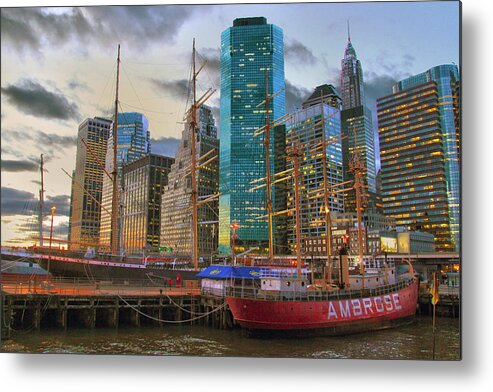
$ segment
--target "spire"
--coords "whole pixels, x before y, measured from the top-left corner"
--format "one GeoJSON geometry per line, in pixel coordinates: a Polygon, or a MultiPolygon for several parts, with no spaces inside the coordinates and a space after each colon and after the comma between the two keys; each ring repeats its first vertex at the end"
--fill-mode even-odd
{"type": "Polygon", "coordinates": [[[350,31],[349,18],[347,21],[348,38],[348,43],[352,42],[350,40],[350,31]]]}

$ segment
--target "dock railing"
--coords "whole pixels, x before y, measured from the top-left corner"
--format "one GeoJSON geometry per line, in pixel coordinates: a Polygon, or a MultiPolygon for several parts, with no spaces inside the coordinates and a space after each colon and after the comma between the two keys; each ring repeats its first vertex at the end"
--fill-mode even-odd
{"type": "Polygon", "coordinates": [[[67,278],[51,277],[48,279],[41,280],[37,279],[24,279],[21,281],[14,281],[2,282],[1,287],[2,292],[19,295],[32,295],[34,294],[88,296],[95,295],[101,296],[108,295],[130,295],[145,296],[174,294],[172,295],[200,294],[200,289],[194,285],[188,284],[188,281],[184,281],[179,285],[161,285],[145,280],[113,280],[97,281],[80,278],[67,278]]]}

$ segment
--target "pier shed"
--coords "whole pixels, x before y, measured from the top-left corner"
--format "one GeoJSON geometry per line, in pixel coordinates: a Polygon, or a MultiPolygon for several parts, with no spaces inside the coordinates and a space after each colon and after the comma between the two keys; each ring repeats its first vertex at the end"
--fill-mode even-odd
{"type": "Polygon", "coordinates": [[[201,278],[201,293],[205,295],[219,296],[221,297],[225,296],[226,289],[231,286],[234,279],[243,279],[250,282],[253,286],[253,281],[257,281],[260,280],[262,268],[258,267],[237,266],[219,265],[213,265],[200,272],[197,277],[201,278]]]}

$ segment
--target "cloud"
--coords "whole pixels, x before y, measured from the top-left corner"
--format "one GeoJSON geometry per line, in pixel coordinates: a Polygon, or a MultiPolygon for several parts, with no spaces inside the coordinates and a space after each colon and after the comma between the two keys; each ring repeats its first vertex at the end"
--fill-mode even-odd
{"type": "Polygon", "coordinates": [[[398,81],[395,77],[391,75],[378,75],[373,72],[365,74],[365,91],[367,102],[371,107],[375,103],[376,99],[392,94],[392,86],[398,81]]]}
{"type": "Polygon", "coordinates": [[[70,103],[64,95],[58,92],[53,92],[49,91],[36,81],[28,80],[21,80],[20,82],[1,88],[2,94],[6,96],[8,102],[22,112],[34,116],[50,119],[70,120],[71,119],[77,120],[81,117],[76,103],[70,103]]]}
{"type": "Polygon", "coordinates": [[[171,157],[175,157],[179,145],[181,140],[176,138],[170,137],[163,137],[156,139],[151,139],[151,151],[153,154],[157,154],[166,156],[171,157]]]}
{"type": "Polygon", "coordinates": [[[35,198],[33,193],[28,192],[7,187],[1,187],[1,206],[2,216],[17,215],[21,215],[34,214],[37,208],[38,202],[35,198]]]}
{"type": "Polygon", "coordinates": [[[299,41],[295,39],[287,39],[284,48],[284,52],[286,60],[292,63],[297,66],[316,65],[318,62],[318,60],[311,50],[299,41]]]}
{"type": "Polygon", "coordinates": [[[220,85],[220,48],[204,48],[199,51],[197,51],[198,55],[198,59],[201,65],[205,60],[205,66],[202,72],[205,76],[201,76],[205,84],[213,88],[219,89],[220,85]]]}
{"type": "Polygon", "coordinates": [[[149,79],[158,89],[163,90],[173,96],[180,98],[186,97],[187,93],[189,90],[190,85],[188,80],[184,79],[170,81],[155,79],[154,77],[149,79]]]}
{"type": "Polygon", "coordinates": [[[293,111],[296,109],[301,108],[301,105],[304,100],[307,99],[312,92],[308,89],[303,87],[294,85],[286,79],[285,81],[286,89],[286,111],[289,112],[293,111]]]}
{"type": "Polygon", "coordinates": [[[68,8],[62,12],[53,13],[51,8],[3,8],[1,14],[1,30],[2,40],[13,49],[21,53],[30,52],[42,53],[41,49],[46,46],[60,46],[75,42],[79,43],[82,47],[89,45],[104,49],[118,42],[125,46],[143,48],[150,44],[158,42],[172,42],[187,20],[196,12],[204,13],[212,8],[182,5],[161,5],[159,6],[108,6],[68,8]]]}
{"type": "MultiPolygon", "coordinates": [[[[2,141],[5,142],[17,143],[21,140],[24,144],[27,140],[33,146],[37,147],[39,151],[43,153],[45,162],[49,161],[59,153],[69,148],[76,148],[77,136],[68,136],[44,132],[30,128],[26,128],[25,130],[17,130],[7,129],[2,132],[2,141]]],[[[10,147],[4,147],[2,144],[2,153],[13,155],[18,158],[22,157],[24,160],[34,162],[39,166],[39,156],[27,156],[21,151],[23,150],[17,151],[10,147]]],[[[2,170],[3,168],[3,161],[2,163],[2,170]]]]}
{"type": "Polygon", "coordinates": [[[39,164],[33,161],[25,160],[5,160],[1,159],[1,170],[4,172],[35,172],[39,170],[39,164]]]}
{"type": "Polygon", "coordinates": [[[67,86],[70,90],[78,90],[93,91],[93,89],[86,83],[82,81],[76,79],[72,79],[68,81],[67,86]]]}
{"type": "MultiPolygon", "coordinates": [[[[21,215],[33,215],[37,213],[39,206],[39,199],[33,193],[8,187],[1,187],[1,206],[2,216],[21,215]]],[[[44,214],[49,214],[52,205],[56,205],[56,215],[68,216],[70,207],[70,197],[67,195],[57,195],[55,196],[49,196],[45,197],[44,214]]]]}

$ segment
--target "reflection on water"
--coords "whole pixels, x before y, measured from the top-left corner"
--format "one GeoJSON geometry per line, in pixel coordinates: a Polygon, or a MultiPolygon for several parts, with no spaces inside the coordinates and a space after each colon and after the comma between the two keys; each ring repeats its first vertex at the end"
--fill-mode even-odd
{"type": "MultiPolygon", "coordinates": [[[[432,349],[433,339],[431,317],[417,317],[414,323],[404,327],[388,330],[341,337],[294,339],[269,339],[267,345],[266,340],[246,338],[241,330],[225,331],[196,326],[174,326],[109,329],[71,329],[66,332],[55,330],[15,334],[11,340],[2,342],[2,352],[115,354],[199,356],[323,358],[382,359],[432,359],[432,349]]],[[[438,318],[436,337],[436,359],[445,360],[460,360],[460,324],[458,319],[438,318]]]]}

